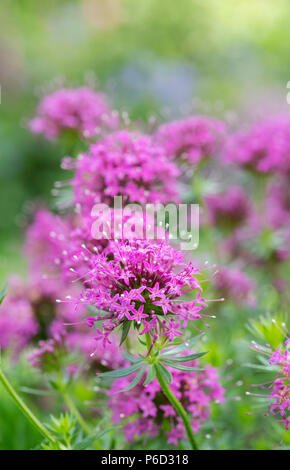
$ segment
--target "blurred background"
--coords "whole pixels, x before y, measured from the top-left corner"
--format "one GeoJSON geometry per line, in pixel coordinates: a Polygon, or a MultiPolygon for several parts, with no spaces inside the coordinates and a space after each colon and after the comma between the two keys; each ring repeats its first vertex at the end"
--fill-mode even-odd
{"type": "Polygon", "coordinates": [[[96,81],[99,88],[107,92],[113,105],[129,112],[133,118],[148,119],[152,114],[171,117],[194,110],[234,120],[279,110],[287,107],[286,98],[290,67],[289,44],[290,39],[289,20],[289,0],[241,0],[237,3],[230,0],[179,0],[178,4],[167,0],[52,0],[48,2],[33,0],[2,0],[0,8],[0,73],[1,95],[0,120],[0,233],[0,276],[2,281],[8,272],[22,269],[22,262],[19,256],[19,239],[25,211],[33,199],[48,200],[53,181],[58,177],[61,154],[54,144],[31,135],[25,127],[25,120],[32,116],[39,94],[62,81],[69,85],[79,85],[89,81],[96,81]]]}
{"type": "MultiPolygon", "coordinates": [[[[226,120],[234,128],[266,114],[290,110],[286,98],[288,92],[287,83],[290,79],[290,57],[289,0],[168,0],[52,0],[45,2],[34,0],[0,0],[0,77],[1,95],[0,120],[0,287],[11,272],[25,273],[24,259],[21,255],[23,228],[34,204],[51,201],[51,190],[56,180],[66,179],[59,165],[64,152],[59,142],[50,142],[29,132],[25,124],[34,114],[39,97],[44,93],[61,85],[76,86],[91,83],[107,93],[113,106],[130,114],[132,119],[147,121],[153,116],[166,120],[193,112],[212,115],[226,120]]],[[[245,416],[250,406],[233,397],[231,413],[224,412],[223,421],[225,428],[231,431],[221,433],[219,448],[242,448],[270,448],[275,440],[263,436],[268,422],[261,416],[255,429],[252,416],[245,416]]],[[[36,444],[38,438],[7,396],[1,393],[0,428],[0,448],[30,448],[36,444]],[[10,432],[3,432],[6,423],[11,422],[10,432]]],[[[240,382],[240,370],[231,371],[232,354],[243,356],[249,345],[246,339],[244,346],[234,351],[233,345],[221,353],[214,345],[211,360],[214,365],[225,364],[238,387],[240,382]]],[[[224,314],[229,331],[238,331],[231,339],[243,338],[245,334],[245,320],[251,317],[245,308],[237,319],[230,303],[224,314]]],[[[11,373],[22,384],[31,383],[31,369],[28,381],[27,364],[16,364],[11,373]]],[[[270,298],[272,292],[261,299],[261,314],[277,302],[270,298]]],[[[224,346],[224,326],[218,325],[212,329],[212,339],[220,335],[224,346]]],[[[280,436],[279,426],[273,421],[269,433],[280,436]]],[[[272,340],[275,334],[269,329],[272,340]]]]}

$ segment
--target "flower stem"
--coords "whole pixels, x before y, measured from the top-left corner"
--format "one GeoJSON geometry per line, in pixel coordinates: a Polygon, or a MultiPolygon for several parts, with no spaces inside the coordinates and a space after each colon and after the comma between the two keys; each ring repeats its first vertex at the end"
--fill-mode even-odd
{"type": "Polygon", "coordinates": [[[85,432],[86,434],[90,434],[91,430],[78,410],[75,404],[69,395],[66,391],[62,390],[62,395],[65,402],[71,412],[74,416],[81,427],[85,432]]]}
{"type": "Polygon", "coordinates": [[[198,450],[198,449],[193,432],[188,415],[180,402],[176,397],[162,376],[156,367],[156,376],[163,391],[165,395],[168,399],[182,420],[185,427],[188,438],[190,443],[193,450],[198,450]]]}
{"type": "Polygon", "coordinates": [[[28,407],[22,399],[17,393],[3,372],[0,367],[0,381],[6,390],[25,416],[44,438],[48,439],[52,444],[57,444],[57,441],[38,419],[28,407]]]}

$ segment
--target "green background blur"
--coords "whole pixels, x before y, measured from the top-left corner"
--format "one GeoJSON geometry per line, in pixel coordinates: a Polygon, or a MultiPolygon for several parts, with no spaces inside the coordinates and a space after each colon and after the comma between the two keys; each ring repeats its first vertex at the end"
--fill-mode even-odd
{"type": "MultiPolygon", "coordinates": [[[[40,94],[62,83],[79,86],[85,82],[96,81],[99,88],[107,92],[113,105],[119,109],[129,111],[133,118],[147,120],[152,114],[166,119],[190,112],[208,113],[224,118],[234,126],[265,114],[290,109],[286,101],[287,83],[290,78],[290,27],[290,0],[145,0],[51,0],[47,3],[36,0],[0,0],[0,75],[1,95],[0,120],[0,283],[12,272],[24,272],[24,261],[20,254],[23,229],[34,201],[50,203],[53,182],[66,177],[58,167],[63,154],[60,145],[29,134],[25,123],[33,114],[40,94]]],[[[8,397],[3,396],[0,417],[0,436],[1,448],[29,448],[37,443],[36,436],[8,397]],[[11,422],[10,433],[1,432],[7,422],[11,422]]],[[[245,429],[251,424],[253,418],[245,415],[246,408],[238,403],[231,405],[236,424],[227,426],[234,429],[235,441],[231,445],[239,447],[239,430],[242,422],[245,429]]],[[[262,436],[248,435],[246,445],[258,448],[267,448],[262,436]]],[[[25,367],[20,364],[13,368],[14,379],[25,385],[25,367]]],[[[239,334],[244,335],[244,316],[240,321],[239,334]]],[[[228,413],[223,422],[234,420],[228,413]]],[[[262,416],[260,430],[265,426],[262,416]]],[[[224,432],[222,437],[226,442],[227,436],[224,432]]]]}
{"type": "Polygon", "coordinates": [[[32,116],[39,94],[53,85],[52,81],[65,80],[68,85],[77,85],[96,78],[99,87],[108,93],[114,106],[128,110],[133,117],[146,118],[153,113],[172,117],[192,109],[201,112],[223,115],[232,118],[280,110],[286,107],[286,85],[290,75],[290,30],[289,25],[290,5],[288,0],[169,0],[52,0],[45,2],[34,0],[0,0],[0,73],[1,95],[0,120],[0,257],[0,280],[10,271],[21,268],[23,262],[18,256],[18,242],[25,212],[33,199],[47,201],[53,181],[62,176],[59,170],[61,151],[52,144],[29,134],[25,127],[25,120],[32,116]]]}

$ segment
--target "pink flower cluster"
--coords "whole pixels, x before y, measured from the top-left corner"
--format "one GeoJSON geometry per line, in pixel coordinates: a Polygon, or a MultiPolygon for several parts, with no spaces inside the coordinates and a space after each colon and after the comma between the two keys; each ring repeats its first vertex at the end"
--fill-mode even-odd
{"type": "Polygon", "coordinates": [[[254,282],[243,272],[241,270],[233,268],[222,267],[219,271],[219,274],[216,278],[214,284],[220,295],[226,299],[240,305],[245,304],[251,306],[255,305],[255,298],[254,294],[255,286],[254,282]]]}
{"type": "Polygon", "coordinates": [[[277,365],[279,369],[278,377],[273,381],[272,387],[272,391],[270,395],[271,402],[270,409],[271,414],[280,416],[279,422],[283,423],[287,431],[290,426],[290,357],[289,350],[287,347],[290,343],[289,339],[285,341],[284,349],[284,353],[280,347],[273,353],[269,359],[269,364],[273,365],[277,365]]]}
{"type": "Polygon", "coordinates": [[[166,158],[162,147],[154,143],[150,136],[126,131],[119,131],[109,135],[103,140],[91,145],[88,153],[80,155],[75,164],[75,173],[71,183],[74,190],[74,201],[84,214],[89,214],[95,204],[100,202],[110,204],[114,196],[121,195],[123,199],[123,204],[132,203],[166,203],[170,201],[179,202],[178,190],[176,182],[179,172],[176,166],[166,158]]]}
{"type": "Polygon", "coordinates": [[[117,117],[110,107],[104,94],[97,92],[85,87],[75,89],[63,88],[45,96],[39,103],[36,117],[30,121],[29,125],[30,129],[33,133],[42,134],[48,139],[52,140],[58,138],[64,131],[73,130],[81,137],[92,137],[99,133],[100,128],[115,128],[118,122],[117,117]]]}
{"type": "Polygon", "coordinates": [[[201,116],[192,116],[187,118],[170,122],[160,126],[155,135],[155,140],[163,146],[168,156],[175,159],[183,159],[192,164],[196,164],[204,158],[214,156],[219,149],[222,140],[223,140],[226,128],[224,123],[214,118],[201,116]]]}
{"type": "Polygon", "coordinates": [[[200,296],[202,289],[197,277],[200,273],[199,268],[190,263],[186,264],[182,262],[182,253],[173,249],[167,242],[156,243],[145,240],[131,240],[127,241],[115,241],[108,244],[109,258],[104,251],[100,254],[96,253],[91,257],[89,272],[83,281],[84,289],[79,300],[83,305],[87,304],[95,306],[97,315],[87,319],[89,326],[94,326],[95,322],[103,320],[103,330],[97,329],[98,337],[106,343],[111,332],[128,321],[137,326],[141,334],[154,332],[153,340],[164,334],[171,341],[177,336],[182,335],[182,330],[189,321],[194,321],[207,316],[200,313],[207,303],[200,296]],[[182,294],[197,291],[196,297],[189,301],[182,300],[182,294]],[[97,311],[103,312],[100,316],[97,311]]]}
{"type": "Polygon", "coordinates": [[[230,187],[222,193],[206,196],[205,201],[209,214],[210,223],[215,226],[227,227],[233,229],[246,221],[250,213],[250,201],[241,187],[235,185],[230,187]]]}
{"type": "Polygon", "coordinates": [[[278,115],[262,121],[254,125],[247,131],[238,132],[230,137],[225,147],[223,158],[226,163],[232,163],[262,173],[272,173],[289,174],[290,168],[290,115],[278,115]]]}
{"type": "MultiPolygon", "coordinates": [[[[255,343],[254,350],[267,356],[269,365],[274,366],[277,370],[277,375],[274,380],[266,384],[261,385],[262,390],[267,390],[267,395],[263,395],[261,396],[270,399],[270,414],[279,418],[278,421],[284,424],[286,430],[288,430],[290,426],[290,357],[289,350],[290,340],[288,337],[283,346],[274,351],[269,348],[271,347],[265,348],[261,347],[255,343]]],[[[268,412],[265,416],[269,416],[268,412]]]]}
{"type": "MultiPolygon", "coordinates": [[[[114,423],[125,422],[123,430],[127,440],[132,442],[141,437],[152,438],[160,433],[162,428],[169,429],[164,424],[168,422],[170,429],[166,431],[168,444],[178,445],[178,441],[186,438],[184,426],[176,412],[162,392],[157,379],[145,386],[140,384],[130,391],[117,393],[130,384],[131,378],[124,378],[116,380],[107,393],[110,398],[109,404],[113,412],[112,418],[114,423]],[[133,416],[135,417],[134,421],[129,420],[133,416]]],[[[171,387],[173,392],[191,416],[191,425],[196,434],[211,413],[210,406],[212,402],[222,403],[224,399],[224,390],[219,382],[217,370],[211,366],[207,366],[202,370],[188,373],[174,369],[171,370],[173,381],[171,387]]],[[[196,360],[191,362],[194,367],[198,367],[198,361],[196,360]]]]}

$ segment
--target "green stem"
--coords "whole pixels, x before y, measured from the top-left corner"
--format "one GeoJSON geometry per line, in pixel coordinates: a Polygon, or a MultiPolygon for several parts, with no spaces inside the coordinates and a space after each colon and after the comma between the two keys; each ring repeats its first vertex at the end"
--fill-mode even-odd
{"type": "MultiPolygon", "coordinates": [[[[185,427],[188,438],[190,443],[193,450],[198,450],[198,449],[190,422],[189,418],[185,410],[180,402],[176,397],[162,376],[159,372],[157,367],[155,367],[156,375],[162,390],[182,420],[185,427]]],[[[152,356],[152,343],[151,338],[149,333],[146,333],[145,335],[148,352],[148,357],[152,356]]]]}
{"type": "Polygon", "coordinates": [[[22,412],[31,423],[39,432],[41,434],[53,444],[57,444],[57,442],[51,434],[38,419],[28,407],[25,403],[17,393],[1,369],[0,370],[0,381],[6,390],[22,412]]]}
{"type": "Polygon", "coordinates": [[[156,372],[156,375],[162,390],[182,420],[186,430],[189,441],[193,450],[198,450],[198,449],[193,432],[188,415],[180,402],[173,393],[168,385],[159,372],[157,368],[155,368],[156,372]]]}
{"type": "Polygon", "coordinates": [[[85,432],[86,434],[90,434],[91,431],[90,428],[85,421],[83,417],[82,417],[75,404],[69,395],[66,391],[62,390],[62,395],[65,402],[71,412],[75,417],[81,427],[85,432]]]}

